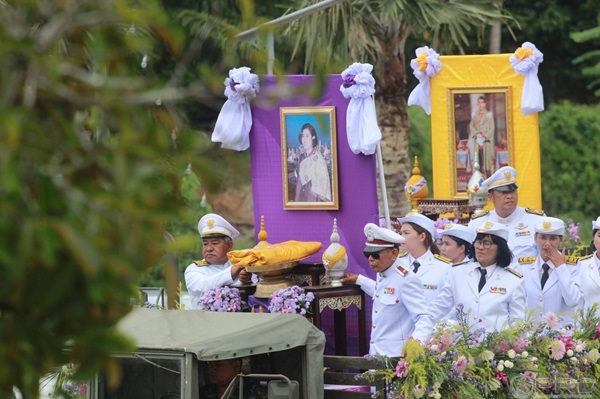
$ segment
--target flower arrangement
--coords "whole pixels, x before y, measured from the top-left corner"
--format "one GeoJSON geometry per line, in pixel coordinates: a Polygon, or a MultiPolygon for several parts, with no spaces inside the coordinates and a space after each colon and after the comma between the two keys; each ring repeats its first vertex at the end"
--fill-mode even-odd
{"type": "Polygon", "coordinates": [[[600,398],[598,386],[600,378],[600,319],[595,306],[585,312],[577,311],[574,324],[559,330],[560,318],[550,312],[543,323],[523,321],[499,331],[489,332],[466,325],[468,318],[460,304],[457,308],[457,323],[439,323],[432,337],[423,344],[411,339],[405,344],[406,356],[396,363],[385,357],[381,359],[392,366],[387,369],[366,372],[360,377],[369,380],[382,375],[388,384],[389,392],[378,392],[377,397],[410,398],[472,398],[532,398],[571,397],[600,398]]]}
{"type": "Polygon", "coordinates": [[[442,235],[437,231],[441,231],[445,229],[446,225],[450,223],[456,224],[460,223],[458,217],[453,220],[451,220],[447,218],[438,218],[435,222],[435,232],[434,237],[432,237],[434,241],[437,245],[441,245],[442,237],[442,235]]]}
{"type": "Polygon", "coordinates": [[[275,291],[271,294],[268,309],[272,313],[287,313],[305,315],[310,314],[310,306],[315,296],[311,293],[305,293],[304,289],[296,285],[275,291]]]}
{"type": "Polygon", "coordinates": [[[212,288],[202,293],[199,299],[198,309],[215,312],[237,312],[242,310],[242,303],[239,291],[238,289],[225,286],[221,287],[212,288]]]}
{"type": "Polygon", "coordinates": [[[77,369],[76,365],[71,363],[64,365],[48,375],[42,382],[42,384],[50,383],[55,380],[54,389],[52,396],[53,398],[62,397],[73,399],[85,399],[87,394],[88,386],[86,383],[76,382],[71,379],[73,379],[77,369]]]}

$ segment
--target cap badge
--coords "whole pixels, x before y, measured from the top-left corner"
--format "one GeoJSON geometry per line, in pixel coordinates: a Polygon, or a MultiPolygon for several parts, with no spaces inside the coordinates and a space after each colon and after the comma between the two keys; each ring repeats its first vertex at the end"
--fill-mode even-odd
{"type": "Polygon", "coordinates": [[[372,228],[368,228],[367,231],[367,237],[368,241],[373,241],[374,239],[374,232],[372,228]]]}
{"type": "Polygon", "coordinates": [[[490,229],[493,225],[493,222],[489,221],[488,221],[484,224],[484,228],[486,229],[490,229]]]}
{"type": "Polygon", "coordinates": [[[212,219],[208,219],[206,223],[209,228],[213,228],[214,226],[214,220],[212,219]]]}
{"type": "Polygon", "coordinates": [[[510,179],[511,177],[511,173],[510,171],[506,171],[505,173],[504,171],[504,175],[506,179],[510,179]]]}
{"type": "Polygon", "coordinates": [[[452,224],[451,223],[447,223],[444,228],[444,230],[449,230],[452,226],[452,224]]]}
{"type": "Polygon", "coordinates": [[[411,216],[415,214],[415,212],[410,212],[406,214],[406,218],[407,217],[411,216]]]}
{"type": "Polygon", "coordinates": [[[551,225],[551,222],[549,221],[544,221],[543,224],[543,228],[546,230],[550,229],[551,225]]]}

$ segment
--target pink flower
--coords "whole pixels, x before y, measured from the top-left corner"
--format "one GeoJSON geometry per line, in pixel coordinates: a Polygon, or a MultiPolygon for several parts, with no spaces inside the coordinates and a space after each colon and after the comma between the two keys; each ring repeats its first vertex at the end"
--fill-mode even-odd
{"type": "Polygon", "coordinates": [[[565,350],[568,350],[574,348],[575,344],[572,342],[571,337],[567,336],[560,336],[559,338],[565,345],[565,350]]]}
{"type": "Polygon", "coordinates": [[[554,313],[550,312],[548,312],[545,316],[546,326],[550,329],[554,329],[557,327],[558,323],[558,318],[554,313]]]}
{"type": "Polygon", "coordinates": [[[397,377],[402,378],[404,378],[408,376],[410,370],[408,369],[409,363],[410,362],[399,361],[397,364],[396,369],[396,373],[397,377]]]}
{"type": "Polygon", "coordinates": [[[498,371],[496,371],[494,375],[502,384],[506,385],[508,381],[507,376],[504,372],[498,371]]]}
{"type": "Polygon", "coordinates": [[[454,361],[453,367],[456,374],[461,375],[466,371],[467,365],[467,361],[466,356],[462,355],[460,356],[459,356],[455,363],[454,361]]]}
{"type": "Polygon", "coordinates": [[[600,339],[600,322],[596,327],[595,331],[596,335],[597,338],[600,339]]]}
{"type": "Polygon", "coordinates": [[[512,349],[516,351],[517,352],[521,352],[526,349],[530,342],[527,341],[522,338],[524,337],[519,337],[518,341],[513,344],[512,349]]]}
{"type": "Polygon", "coordinates": [[[563,358],[566,351],[564,342],[558,339],[556,339],[550,342],[549,348],[551,352],[550,357],[555,360],[560,360],[563,358]]]}

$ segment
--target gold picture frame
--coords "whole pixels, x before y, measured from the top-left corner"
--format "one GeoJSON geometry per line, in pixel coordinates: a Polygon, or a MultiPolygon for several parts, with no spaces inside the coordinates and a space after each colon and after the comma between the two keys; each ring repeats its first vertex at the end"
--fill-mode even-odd
{"type": "Polygon", "coordinates": [[[447,91],[451,111],[448,128],[450,148],[450,158],[452,167],[451,190],[453,198],[467,197],[467,185],[473,173],[476,161],[485,179],[501,167],[514,164],[512,117],[510,110],[512,102],[511,90],[510,86],[484,87],[450,87],[447,91]]]}
{"type": "Polygon", "coordinates": [[[310,107],[280,107],[283,197],[284,201],[283,208],[289,210],[339,210],[338,184],[336,115],[334,106],[314,106],[310,107]]]}
{"type": "MultiPolygon", "coordinates": [[[[430,79],[433,180],[434,198],[443,199],[465,198],[467,196],[458,190],[456,138],[454,93],[464,93],[468,94],[506,92],[506,112],[507,140],[509,164],[518,171],[517,180],[519,187],[519,205],[538,209],[542,208],[541,183],[541,170],[538,114],[522,115],[521,102],[524,86],[524,77],[515,72],[509,60],[511,54],[440,56],[439,59],[443,66],[439,74],[430,79]]],[[[485,209],[492,209],[493,205],[489,202],[485,209]]]]}

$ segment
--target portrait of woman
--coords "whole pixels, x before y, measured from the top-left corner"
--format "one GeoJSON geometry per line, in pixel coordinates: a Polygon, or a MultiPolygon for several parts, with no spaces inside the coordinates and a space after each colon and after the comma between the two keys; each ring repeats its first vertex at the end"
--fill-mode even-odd
{"type": "Polygon", "coordinates": [[[309,123],[305,123],[302,127],[298,137],[300,144],[300,162],[297,171],[296,179],[295,202],[324,202],[331,201],[331,183],[327,164],[325,160],[324,155],[320,148],[315,127],[309,123]]]}

